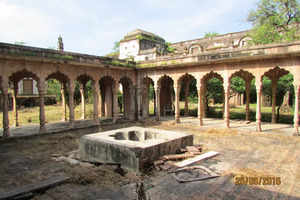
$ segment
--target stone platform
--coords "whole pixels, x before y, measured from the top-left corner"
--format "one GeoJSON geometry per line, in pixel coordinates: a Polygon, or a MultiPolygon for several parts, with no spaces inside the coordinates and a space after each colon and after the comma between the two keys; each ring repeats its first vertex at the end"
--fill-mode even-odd
{"type": "Polygon", "coordinates": [[[180,132],[168,131],[157,129],[137,127],[126,128],[86,135],[80,138],[80,156],[82,160],[91,162],[112,163],[121,164],[122,167],[127,169],[139,172],[143,172],[145,168],[150,165],[156,160],[163,155],[176,153],[177,151],[186,146],[193,145],[193,135],[180,132]]]}

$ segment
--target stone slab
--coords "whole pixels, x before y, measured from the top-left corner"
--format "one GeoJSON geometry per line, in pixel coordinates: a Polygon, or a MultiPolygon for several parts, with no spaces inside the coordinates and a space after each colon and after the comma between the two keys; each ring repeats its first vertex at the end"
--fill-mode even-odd
{"type": "Polygon", "coordinates": [[[126,128],[86,135],[81,137],[79,146],[80,152],[80,157],[83,161],[106,163],[115,163],[120,164],[124,168],[138,172],[142,172],[146,168],[162,156],[168,154],[173,154],[177,152],[182,148],[193,145],[193,135],[185,133],[172,131],[168,131],[157,129],[137,127],[126,128]]]}

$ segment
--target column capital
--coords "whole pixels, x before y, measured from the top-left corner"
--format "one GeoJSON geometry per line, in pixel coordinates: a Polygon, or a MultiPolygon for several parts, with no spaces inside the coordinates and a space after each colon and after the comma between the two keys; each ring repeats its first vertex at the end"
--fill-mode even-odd
{"type": "Polygon", "coordinates": [[[201,90],[201,88],[203,85],[199,79],[197,79],[196,86],[197,87],[197,91],[201,90]]]}
{"type": "Polygon", "coordinates": [[[224,81],[223,84],[223,86],[226,93],[226,90],[230,89],[231,84],[230,81],[224,81]]]}
{"type": "Polygon", "coordinates": [[[262,81],[263,80],[256,80],[255,82],[256,90],[261,90],[262,88],[262,84],[263,86],[262,81]]]}
{"type": "Polygon", "coordinates": [[[156,91],[160,91],[161,87],[157,85],[154,85],[154,90],[156,91]]]}
{"type": "Polygon", "coordinates": [[[44,94],[46,91],[46,84],[45,80],[39,80],[37,86],[38,84],[38,88],[39,94],[44,94]]]}
{"type": "Polygon", "coordinates": [[[181,84],[179,83],[175,84],[174,85],[174,89],[177,90],[179,89],[180,91],[181,84]]]}
{"type": "Polygon", "coordinates": [[[74,92],[75,88],[75,85],[73,80],[70,80],[68,83],[68,88],[69,92],[74,92]]]}
{"type": "Polygon", "coordinates": [[[251,87],[251,81],[245,81],[245,85],[246,89],[247,87],[251,87]]]}
{"type": "Polygon", "coordinates": [[[81,82],[80,82],[79,86],[80,84],[80,90],[83,90],[85,88],[85,84],[81,82]]]}
{"type": "Polygon", "coordinates": [[[9,83],[8,78],[4,77],[2,79],[2,83],[1,88],[3,92],[3,93],[7,93],[9,88],[9,83]]]}

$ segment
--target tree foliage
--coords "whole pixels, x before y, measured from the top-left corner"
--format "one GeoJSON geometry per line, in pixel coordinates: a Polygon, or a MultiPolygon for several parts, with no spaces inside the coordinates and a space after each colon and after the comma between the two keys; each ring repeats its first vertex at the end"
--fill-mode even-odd
{"type": "Polygon", "coordinates": [[[15,41],[14,44],[19,45],[26,45],[26,43],[22,41],[15,41]]]}
{"type": "MultiPolygon", "coordinates": [[[[283,76],[279,79],[277,83],[276,98],[276,102],[277,106],[280,106],[282,103],[284,96],[288,90],[292,95],[292,97],[294,92],[293,85],[293,76],[292,74],[288,74],[284,76],[283,76]]],[[[272,95],[272,82],[269,78],[265,77],[263,77],[263,94],[270,97],[271,99],[272,95]]]]}
{"type": "Polygon", "coordinates": [[[207,32],[206,34],[205,32],[204,38],[214,37],[220,34],[216,33],[217,32],[207,32]]]}
{"type": "Polygon", "coordinates": [[[245,81],[241,78],[237,76],[235,76],[231,78],[231,90],[240,94],[241,94],[245,92],[245,81]]]}
{"type": "Polygon", "coordinates": [[[297,27],[300,20],[300,5],[298,0],[260,0],[257,6],[256,10],[251,10],[248,16],[248,21],[252,23],[254,26],[253,30],[249,33],[252,40],[250,43],[257,45],[258,44],[267,44],[276,42],[291,41],[299,39],[299,35],[297,33],[297,27]]]}
{"type": "Polygon", "coordinates": [[[211,79],[207,81],[207,89],[206,96],[207,100],[212,99],[214,99],[214,102],[217,103],[223,103],[223,101],[224,97],[223,92],[224,94],[223,89],[222,81],[217,78],[211,78],[211,79]]]}
{"type": "Polygon", "coordinates": [[[117,58],[119,57],[120,47],[120,41],[116,41],[115,43],[114,41],[114,47],[113,45],[112,52],[105,55],[108,57],[115,58],[117,58]]]}
{"type": "Polygon", "coordinates": [[[172,53],[176,50],[175,47],[172,47],[170,42],[166,42],[165,44],[165,48],[167,52],[168,53],[172,53]]]}
{"type": "Polygon", "coordinates": [[[120,48],[120,41],[116,41],[115,43],[114,41],[113,52],[119,52],[120,48]]]}
{"type": "Polygon", "coordinates": [[[49,79],[47,82],[47,94],[54,95],[56,95],[56,100],[59,101],[61,100],[61,92],[60,94],[61,85],[59,81],[55,79],[49,79]]]}

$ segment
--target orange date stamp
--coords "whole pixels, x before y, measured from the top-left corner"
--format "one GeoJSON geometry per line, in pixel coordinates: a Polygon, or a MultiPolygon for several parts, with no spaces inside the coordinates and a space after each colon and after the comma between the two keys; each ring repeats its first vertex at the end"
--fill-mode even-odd
{"type": "Polygon", "coordinates": [[[281,183],[281,177],[269,176],[252,176],[254,177],[248,176],[237,176],[235,177],[234,178],[234,183],[237,185],[280,185],[281,183]]]}

